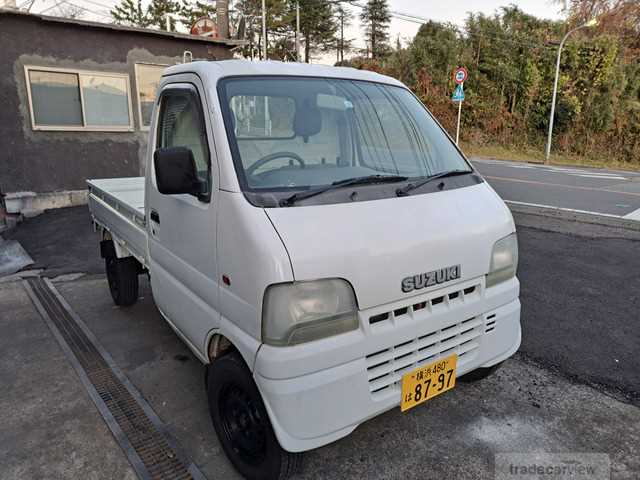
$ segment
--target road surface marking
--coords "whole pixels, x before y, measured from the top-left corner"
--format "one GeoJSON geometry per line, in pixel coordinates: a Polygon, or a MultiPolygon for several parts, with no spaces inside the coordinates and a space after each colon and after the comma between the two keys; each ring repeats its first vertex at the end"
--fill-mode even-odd
{"type": "Polygon", "coordinates": [[[607,178],[625,180],[630,180],[630,178],[623,176],[622,172],[601,172],[585,169],[550,166],[541,164],[519,164],[506,161],[484,160],[471,160],[473,161],[493,165],[500,165],[513,168],[530,169],[536,169],[551,172],[555,172],[584,177],[601,178],[607,178]]]}
{"type": "Polygon", "coordinates": [[[628,180],[628,178],[616,175],[610,174],[585,174],[579,173],[577,174],[572,174],[575,176],[590,178],[596,178],[608,180],[628,180]]]}
{"type": "MultiPolygon", "coordinates": [[[[615,218],[627,218],[619,215],[609,214],[599,212],[576,209],[547,205],[516,201],[504,200],[507,204],[521,205],[542,208],[563,211],[567,212],[587,214],[615,218]]],[[[636,219],[640,220],[640,216],[636,219]]]]}
{"type": "Polygon", "coordinates": [[[638,209],[624,216],[623,218],[632,220],[636,220],[640,221],[640,209],[638,209]]]}
{"type": "Polygon", "coordinates": [[[523,183],[537,185],[561,187],[571,189],[603,192],[614,193],[621,195],[625,195],[629,196],[640,197],[640,193],[630,192],[624,192],[610,189],[593,187],[579,186],[563,184],[553,183],[548,183],[539,181],[519,179],[503,177],[489,176],[483,175],[485,179],[501,180],[519,183],[523,183]]]}

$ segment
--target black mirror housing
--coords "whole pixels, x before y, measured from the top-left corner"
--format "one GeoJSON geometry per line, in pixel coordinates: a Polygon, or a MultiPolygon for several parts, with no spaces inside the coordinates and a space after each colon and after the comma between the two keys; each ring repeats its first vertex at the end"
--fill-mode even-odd
{"type": "Polygon", "coordinates": [[[198,177],[196,166],[192,151],[185,147],[170,147],[166,148],[159,148],[154,153],[154,160],[155,174],[157,187],[159,192],[166,195],[187,194],[193,195],[202,200],[208,197],[206,183],[201,181],[198,177]]]}

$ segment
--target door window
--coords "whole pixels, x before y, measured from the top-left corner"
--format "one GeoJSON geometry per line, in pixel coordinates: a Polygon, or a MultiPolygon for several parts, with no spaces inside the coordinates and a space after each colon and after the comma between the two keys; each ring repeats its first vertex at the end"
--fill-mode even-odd
{"type": "Polygon", "coordinates": [[[185,147],[191,150],[193,155],[200,180],[206,183],[208,191],[210,191],[210,155],[206,135],[206,129],[199,96],[192,90],[176,90],[167,90],[162,97],[160,115],[158,125],[157,148],[178,147],[185,147]]]}

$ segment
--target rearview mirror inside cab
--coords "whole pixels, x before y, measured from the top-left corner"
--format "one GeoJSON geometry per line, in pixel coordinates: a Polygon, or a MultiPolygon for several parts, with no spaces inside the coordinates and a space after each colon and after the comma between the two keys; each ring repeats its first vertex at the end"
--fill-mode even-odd
{"type": "Polygon", "coordinates": [[[154,160],[155,174],[157,187],[159,192],[166,195],[187,194],[193,195],[197,197],[201,200],[207,200],[207,184],[199,179],[193,154],[189,148],[183,147],[168,147],[157,149],[154,153],[154,160]]]}

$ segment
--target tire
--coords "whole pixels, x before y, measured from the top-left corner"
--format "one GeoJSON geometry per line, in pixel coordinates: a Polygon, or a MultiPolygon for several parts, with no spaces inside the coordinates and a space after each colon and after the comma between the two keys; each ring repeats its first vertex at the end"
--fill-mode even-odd
{"type": "Polygon", "coordinates": [[[289,478],[301,469],[302,454],[286,452],[280,445],[276,437],[260,394],[250,372],[241,356],[235,351],[216,359],[207,369],[207,389],[209,408],[213,425],[225,453],[238,472],[248,480],[283,480],[289,478]]]}
{"type": "Polygon", "coordinates": [[[138,298],[139,285],[138,280],[139,268],[139,264],[134,257],[118,258],[114,256],[110,256],[105,259],[105,267],[111,295],[115,304],[121,306],[129,306],[134,304],[138,298]]]}
{"type": "Polygon", "coordinates": [[[467,373],[460,378],[461,381],[469,383],[479,381],[484,379],[490,376],[502,366],[503,362],[497,364],[490,367],[478,368],[472,371],[467,373]]]}

